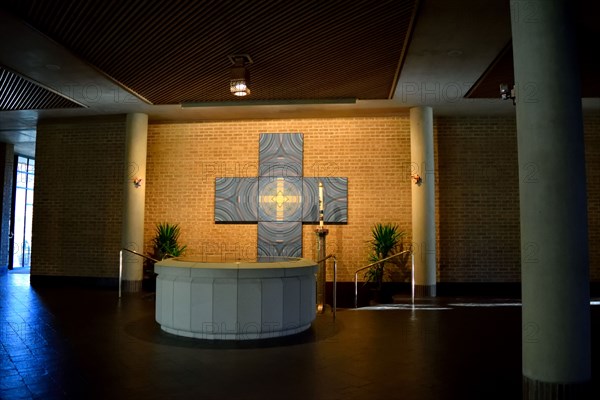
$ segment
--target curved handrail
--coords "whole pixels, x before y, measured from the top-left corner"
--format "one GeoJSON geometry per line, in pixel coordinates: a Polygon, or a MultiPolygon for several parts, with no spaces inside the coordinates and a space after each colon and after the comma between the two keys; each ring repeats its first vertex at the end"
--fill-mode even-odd
{"type": "Polygon", "coordinates": [[[139,256],[144,258],[155,262],[159,262],[160,260],[155,259],[151,257],[135,251],[129,249],[123,248],[122,250],[139,256]]]}
{"type": "Polygon", "coordinates": [[[122,280],[123,262],[123,251],[129,252],[130,253],[144,258],[154,262],[158,262],[160,261],[153,258],[138,252],[126,248],[122,248],[119,253],[119,280],[118,295],[120,299],[121,297],[122,280]]]}
{"type": "Polygon", "coordinates": [[[325,261],[330,258],[334,258],[336,257],[335,254],[330,254],[328,255],[324,258],[315,262],[316,263],[318,264],[324,261],[325,261]]]}
{"type": "MultiPolygon", "coordinates": [[[[355,308],[359,307],[358,306],[358,273],[363,270],[370,268],[376,265],[398,256],[409,253],[412,254],[412,250],[406,250],[401,252],[377,261],[370,264],[366,266],[362,267],[355,271],[354,277],[355,293],[355,308]]],[[[413,288],[414,286],[414,276],[413,278],[413,288]]]]}
{"type": "Polygon", "coordinates": [[[329,255],[322,259],[316,262],[316,264],[320,264],[320,263],[325,261],[328,259],[333,258],[334,264],[333,289],[333,295],[332,293],[333,300],[332,311],[334,320],[336,318],[337,300],[337,259],[335,255],[336,254],[329,254],[329,255]]]}

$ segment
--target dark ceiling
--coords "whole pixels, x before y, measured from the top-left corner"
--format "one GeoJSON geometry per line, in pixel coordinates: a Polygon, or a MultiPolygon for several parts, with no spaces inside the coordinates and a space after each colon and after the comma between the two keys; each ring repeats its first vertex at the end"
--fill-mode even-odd
{"type": "MultiPolygon", "coordinates": [[[[597,21],[600,16],[600,1],[594,0],[581,0],[573,3],[573,10],[577,15],[577,35],[579,60],[581,79],[581,94],[583,98],[595,98],[600,97],[600,54],[597,47],[600,42],[600,26],[597,21]]],[[[515,84],[513,65],[513,57],[512,42],[509,42],[469,91],[465,97],[472,98],[492,98],[498,96],[499,83],[505,83],[511,86],[515,84]]]]}
{"type": "MultiPolygon", "coordinates": [[[[153,123],[266,118],[307,118],[399,115],[416,106],[432,106],[436,115],[515,115],[514,105],[499,99],[499,83],[513,84],[510,1],[504,0],[104,0],[0,0],[0,140],[14,144],[22,154],[34,154],[36,129],[39,119],[102,116],[137,112],[147,114],[153,123]],[[252,95],[240,99],[229,93],[230,55],[248,53],[254,61],[250,66],[252,95]]],[[[582,88],[584,112],[600,110],[599,54],[596,50],[600,41],[600,0],[578,0],[571,4],[578,18],[578,46],[582,68],[582,88]]]]}
{"type": "MultiPolygon", "coordinates": [[[[248,53],[254,61],[249,67],[252,81],[252,100],[389,99],[393,97],[418,13],[419,0],[369,0],[335,1],[311,0],[280,1],[218,0],[151,0],[63,0],[59,1],[1,0],[0,6],[68,49],[147,103],[158,104],[246,101],[232,96],[227,85],[231,63],[228,55],[248,53]]],[[[3,68],[2,72],[0,110],[41,109],[79,107],[66,99],[59,101],[58,96],[42,87],[36,89],[34,81],[3,68]]],[[[583,97],[600,97],[600,64],[595,46],[600,38],[600,32],[594,16],[598,16],[598,2],[588,0],[580,2],[580,34],[583,81],[583,97]]],[[[513,84],[512,49],[509,42],[465,96],[472,98],[497,98],[499,83],[513,84]]]]}
{"type": "Polygon", "coordinates": [[[417,0],[395,0],[381,1],[363,0],[341,1],[308,0],[286,1],[260,1],[228,0],[209,1],[187,0],[155,1],[135,0],[122,1],[66,0],[61,1],[7,0],[0,3],[5,8],[151,104],[176,104],[188,102],[212,102],[237,100],[231,94],[227,85],[231,64],[228,55],[247,53],[255,61],[250,66],[253,100],[324,99],[390,99],[393,95],[399,71],[405,55],[417,9],[417,0]]]}
{"type": "MultiPolygon", "coordinates": [[[[509,43],[466,95],[469,98],[492,98],[498,95],[499,83],[505,83],[511,86],[515,84],[513,65],[513,60],[512,43],[509,43]]],[[[590,47],[583,45],[584,41],[582,39],[580,49],[581,91],[582,98],[595,98],[600,96],[600,58],[597,51],[589,51],[590,47]]],[[[600,41],[600,35],[598,37],[600,41]]]]}
{"type": "Polygon", "coordinates": [[[28,80],[16,73],[0,65],[0,111],[7,110],[23,110],[40,109],[63,108],[78,108],[82,107],[81,105],[69,100],[61,95],[43,87],[36,83],[28,80]]]}

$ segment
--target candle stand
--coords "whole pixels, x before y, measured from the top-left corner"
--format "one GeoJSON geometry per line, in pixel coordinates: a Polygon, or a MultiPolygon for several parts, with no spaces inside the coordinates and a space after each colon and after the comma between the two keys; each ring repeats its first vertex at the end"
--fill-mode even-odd
{"type": "Polygon", "coordinates": [[[325,304],[326,294],[326,262],[325,258],[327,257],[326,248],[326,237],[330,230],[321,227],[315,230],[317,237],[317,260],[323,260],[319,263],[317,275],[317,313],[324,313],[326,308],[325,304]]]}

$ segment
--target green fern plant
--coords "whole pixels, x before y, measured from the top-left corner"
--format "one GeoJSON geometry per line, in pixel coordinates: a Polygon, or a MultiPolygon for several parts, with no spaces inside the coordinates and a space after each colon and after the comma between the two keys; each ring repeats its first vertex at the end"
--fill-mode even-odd
{"type": "Polygon", "coordinates": [[[184,254],[187,247],[188,246],[179,244],[180,228],[178,224],[161,223],[157,223],[155,230],[155,236],[153,239],[153,245],[155,254],[155,258],[162,260],[167,258],[178,257],[184,254]]]}
{"type": "MultiPolygon", "coordinates": [[[[371,240],[369,240],[370,250],[368,258],[370,264],[386,258],[401,250],[402,244],[402,238],[407,234],[400,230],[397,224],[387,223],[376,223],[371,230],[371,240]]],[[[365,272],[364,277],[366,281],[375,283],[375,288],[380,290],[384,279],[384,269],[386,262],[382,262],[371,267],[365,272]]]]}

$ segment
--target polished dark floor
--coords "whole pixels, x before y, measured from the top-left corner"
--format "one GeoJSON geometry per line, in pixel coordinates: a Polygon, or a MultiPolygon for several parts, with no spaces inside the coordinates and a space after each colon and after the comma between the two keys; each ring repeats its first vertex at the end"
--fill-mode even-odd
{"type": "MultiPolygon", "coordinates": [[[[0,399],[88,399],[397,399],[521,399],[520,307],[512,300],[468,299],[441,299],[412,308],[408,305],[397,305],[391,310],[339,310],[335,322],[330,315],[320,315],[308,332],[285,339],[234,343],[203,341],[175,337],[162,332],[154,321],[154,298],[151,293],[128,295],[119,300],[116,291],[67,288],[30,288],[28,275],[11,273],[0,277],[0,399]]],[[[600,337],[600,306],[592,306],[595,379],[594,394],[598,394],[598,376],[600,337]]]]}

